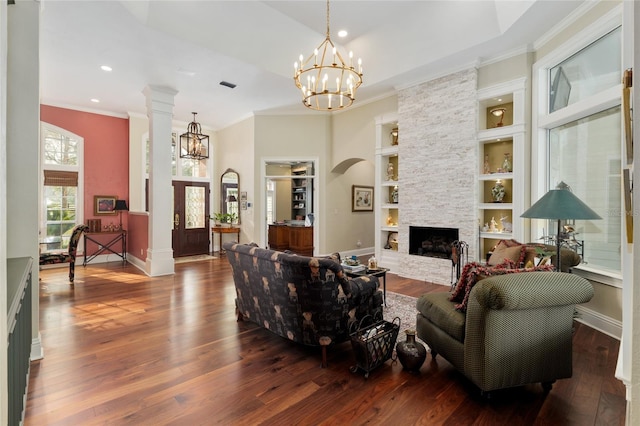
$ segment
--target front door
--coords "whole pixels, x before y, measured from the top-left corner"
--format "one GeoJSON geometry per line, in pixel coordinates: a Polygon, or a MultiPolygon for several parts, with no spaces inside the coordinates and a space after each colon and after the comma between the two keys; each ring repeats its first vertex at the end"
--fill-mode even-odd
{"type": "Polygon", "coordinates": [[[209,182],[195,182],[173,181],[174,203],[172,240],[174,257],[188,256],[202,254],[208,254],[210,237],[209,200],[209,182]]]}

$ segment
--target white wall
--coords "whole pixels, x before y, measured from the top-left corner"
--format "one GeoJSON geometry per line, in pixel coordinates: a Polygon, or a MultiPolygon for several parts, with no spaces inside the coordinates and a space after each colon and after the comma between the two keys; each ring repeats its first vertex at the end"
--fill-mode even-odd
{"type": "MultiPolygon", "coordinates": [[[[7,215],[6,211],[7,191],[6,131],[7,111],[7,51],[8,39],[7,16],[7,2],[0,2],[0,235],[6,235],[7,225],[6,221],[7,215]]],[[[7,272],[6,268],[7,250],[6,239],[2,238],[0,242],[0,318],[5,319],[7,315],[7,272]]],[[[0,350],[0,389],[7,389],[8,383],[8,363],[6,350],[0,350]]],[[[8,403],[6,392],[2,392],[0,399],[0,424],[7,424],[8,416],[8,403]]],[[[7,322],[3,320],[0,323],[0,342],[8,342],[7,322]]]]}
{"type": "Polygon", "coordinates": [[[255,158],[254,135],[254,128],[255,118],[251,117],[239,123],[217,132],[215,136],[216,141],[215,148],[215,165],[212,180],[213,212],[220,211],[221,207],[220,200],[220,180],[222,173],[229,168],[239,173],[239,179],[240,191],[246,191],[248,204],[252,205],[245,210],[240,210],[241,230],[240,240],[242,243],[257,242],[256,230],[259,225],[258,218],[259,211],[256,207],[256,200],[260,198],[256,191],[256,180],[255,176],[258,172],[259,163],[255,158]]]}
{"type": "MultiPolygon", "coordinates": [[[[255,166],[254,185],[262,192],[264,188],[264,182],[261,182],[261,173],[259,169],[264,159],[302,159],[317,158],[316,169],[315,197],[314,204],[320,208],[314,210],[315,216],[314,233],[320,232],[318,239],[314,241],[315,253],[326,253],[326,238],[322,235],[329,225],[324,211],[327,202],[326,181],[329,172],[328,168],[330,147],[328,142],[329,138],[330,118],[327,114],[318,113],[295,116],[273,116],[261,115],[255,117],[254,168],[255,166]]],[[[255,242],[261,241],[266,244],[266,232],[263,228],[265,213],[262,193],[256,193],[254,213],[255,221],[255,242]]]]}
{"type": "MultiPolygon", "coordinates": [[[[4,3],[0,8],[1,30],[0,37],[0,74],[2,78],[0,85],[0,144],[2,148],[0,167],[2,171],[2,187],[0,195],[2,202],[0,213],[2,235],[6,235],[0,249],[0,257],[2,277],[0,281],[0,311],[6,319],[6,259],[13,257],[38,257],[38,222],[39,140],[39,1],[24,1],[8,6],[4,3]]],[[[32,274],[32,305],[33,309],[32,328],[32,358],[42,357],[39,336],[38,263],[34,262],[32,274]]],[[[7,353],[5,348],[0,356],[0,386],[5,390],[7,385],[7,353]]],[[[3,391],[0,398],[0,424],[6,424],[8,415],[7,404],[7,394],[3,391]]],[[[3,319],[0,329],[0,341],[7,342],[7,325],[3,319]]]]}
{"type": "MultiPolygon", "coordinates": [[[[39,126],[39,19],[40,3],[35,1],[22,1],[8,7],[8,27],[9,35],[7,70],[7,184],[7,227],[6,231],[7,249],[7,257],[32,257],[35,261],[39,256],[38,232],[39,186],[39,126]]],[[[34,285],[32,293],[33,320],[32,329],[32,338],[36,341],[39,352],[39,310],[38,287],[34,285]]],[[[33,261],[32,279],[34,283],[38,282],[38,262],[33,261]]],[[[32,353],[32,358],[40,355],[32,353]]]]}

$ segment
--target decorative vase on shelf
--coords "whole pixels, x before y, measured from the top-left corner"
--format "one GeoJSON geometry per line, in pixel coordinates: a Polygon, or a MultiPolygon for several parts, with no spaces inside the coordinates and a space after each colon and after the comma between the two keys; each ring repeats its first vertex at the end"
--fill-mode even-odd
{"type": "Polygon", "coordinates": [[[393,128],[390,134],[391,145],[393,146],[398,145],[398,128],[393,128]]]}
{"type": "Polygon", "coordinates": [[[503,164],[502,166],[503,172],[512,172],[512,165],[509,153],[505,153],[504,156],[503,164]]]}
{"type": "Polygon", "coordinates": [[[502,203],[505,195],[505,188],[500,180],[497,180],[494,186],[492,187],[491,192],[493,202],[500,203],[502,203]]]}
{"type": "Polygon", "coordinates": [[[392,203],[398,203],[398,198],[399,200],[398,193],[398,187],[396,186],[394,186],[391,196],[392,203]]]}
{"type": "Polygon", "coordinates": [[[489,174],[491,173],[490,169],[489,156],[490,155],[486,154],[484,159],[483,172],[485,174],[489,174]]]}
{"type": "Polygon", "coordinates": [[[397,342],[396,349],[397,356],[403,368],[409,371],[417,372],[423,364],[427,356],[426,348],[419,342],[415,340],[416,330],[409,329],[405,330],[406,338],[406,342],[397,342]]]}

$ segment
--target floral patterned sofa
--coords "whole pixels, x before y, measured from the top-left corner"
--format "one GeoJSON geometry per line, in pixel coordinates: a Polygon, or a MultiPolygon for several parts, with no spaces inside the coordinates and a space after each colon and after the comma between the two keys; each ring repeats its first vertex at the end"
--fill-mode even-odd
{"type": "Polygon", "coordinates": [[[238,320],[247,319],[287,339],[307,345],[322,347],[322,367],[326,366],[326,348],[329,344],[342,342],[349,339],[350,333],[364,316],[369,315],[375,318],[382,318],[382,296],[377,278],[369,275],[348,280],[337,256],[323,258],[302,256],[260,248],[256,246],[227,242],[223,246],[232,269],[236,290],[236,309],[238,320]]]}
{"type": "Polygon", "coordinates": [[[69,280],[73,285],[75,274],[75,263],[77,248],[81,235],[89,229],[87,225],[81,224],[75,226],[72,232],[68,247],[68,253],[49,252],[40,254],[39,265],[55,264],[60,263],[69,263],[69,280]]]}

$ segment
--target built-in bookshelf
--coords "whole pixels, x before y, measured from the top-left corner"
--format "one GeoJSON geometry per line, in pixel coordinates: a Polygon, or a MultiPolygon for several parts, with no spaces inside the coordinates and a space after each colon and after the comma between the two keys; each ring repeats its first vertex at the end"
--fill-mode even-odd
{"type": "Polygon", "coordinates": [[[478,91],[479,113],[477,138],[479,143],[478,156],[478,194],[479,254],[480,260],[485,259],[487,253],[500,239],[515,239],[523,242],[527,234],[525,220],[520,217],[529,198],[529,170],[528,157],[529,145],[526,139],[525,112],[525,78],[483,89],[478,91]]]}

